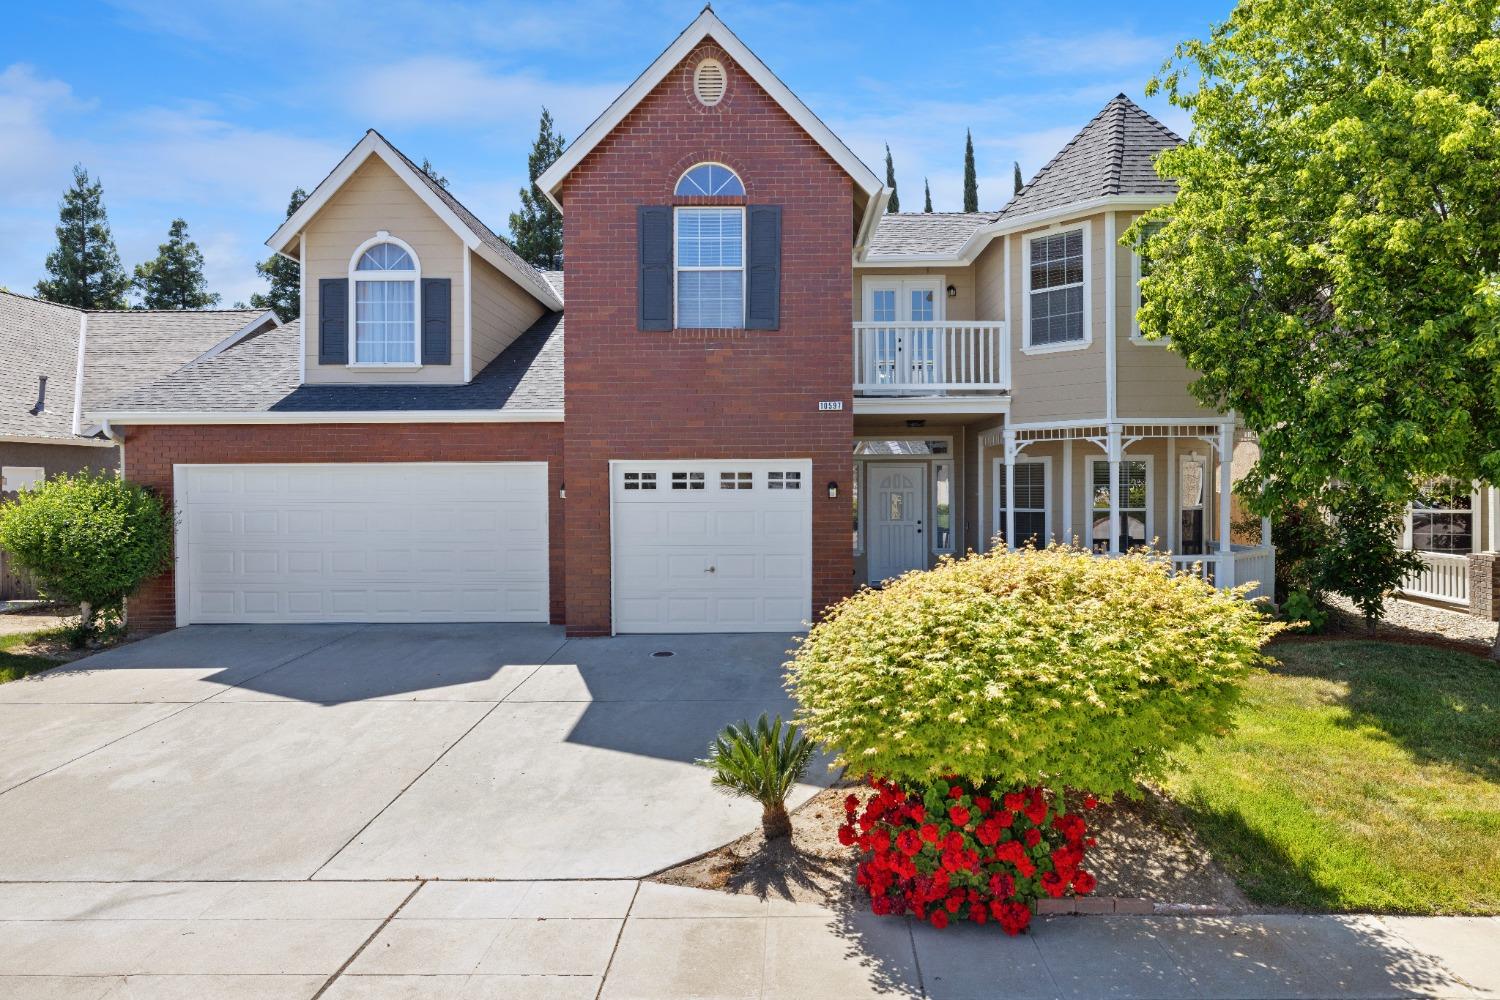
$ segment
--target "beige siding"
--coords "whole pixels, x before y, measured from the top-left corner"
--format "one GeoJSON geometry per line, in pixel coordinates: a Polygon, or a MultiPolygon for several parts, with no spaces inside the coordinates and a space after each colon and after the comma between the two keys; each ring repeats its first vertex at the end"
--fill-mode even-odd
{"type": "Polygon", "coordinates": [[[471,275],[473,286],[472,314],[473,332],[472,342],[473,358],[473,371],[477,374],[547,311],[517,284],[475,254],[471,259],[471,275]]]}
{"type": "MultiPolygon", "coordinates": [[[[975,278],[975,306],[977,318],[1002,320],[1007,319],[1005,307],[1004,284],[1005,257],[1004,252],[1005,238],[992,240],[979,255],[973,266],[975,278]]],[[[1015,330],[1011,330],[1014,341],[1015,330]]]]}
{"type": "Polygon", "coordinates": [[[372,156],[361,166],[312,219],[304,230],[306,242],[306,298],[303,305],[306,321],[307,383],[454,383],[463,381],[463,306],[465,294],[463,267],[464,245],[455,233],[380,158],[372,156]],[[444,277],[452,279],[453,363],[405,371],[318,365],[317,356],[318,279],[347,277],[351,256],[355,249],[382,229],[409,244],[418,255],[423,278],[444,277]]]}
{"type": "Polygon", "coordinates": [[[976,314],[974,268],[955,265],[950,267],[901,269],[889,268],[856,268],[853,273],[853,297],[857,322],[866,320],[864,286],[866,277],[895,279],[917,277],[935,277],[940,279],[943,292],[944,319],[955,321],[971,321],[982,317],[976,314]],[[948,286],[954,287],[955,295],[950,298],[945,295],[948,286]]]}
{"type": "MultiPolygon", "coordinates": [[[[1194,377],[1184,362],[1161,341],[1145,342],[1136,339],[1135,312],[1137,307],[1136,286],[1136,256],[1130,249],[1119,247],[1116,254],[1117,294],[1116,329],[1117,412],[1121,418],[1143,417],[1147,418],[1196,417],[1211,412],[1196,402],[1186,388],[1194,377]]],[[[1123,235],[1140,213],[1117,213],[1117,233],[1123,235]]]]}
{"type": "Polygon", "coordinates": [[[1009,236],[1011,263],[1009,279],[1015,315],[1012,340],[1013,395],[1011,416],[1014,423],[1104,417],[1106,410],[1105,356],[1104,219],[1102,213],[1083,221],[1088,233],[1086,288],[1090,309],[1091,342],[1085,348],[1029,354],[1023,349],[1027,339],[1023,278],[1028,237],[1051,230],[1044,228],[1009,236]]]}

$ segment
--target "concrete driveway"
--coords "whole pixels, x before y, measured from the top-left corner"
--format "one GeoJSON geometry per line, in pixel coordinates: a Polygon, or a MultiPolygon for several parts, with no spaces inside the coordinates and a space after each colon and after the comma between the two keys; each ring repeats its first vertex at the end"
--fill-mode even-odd
{"type": "MultiPolygon", "coordinates": [[[[722,724],[764,712],[791,712],[779,675],[790,640],[780,635],[637,637],[568,641],[557,627],[517,625],[369,626],[198,626],[124,646],[0,689],[0,844],[0,882],[226,880],[554,879],[639,877],[730,841],[756,825],[759,807],[712,792],[705,772],[691,763],[722,724]]],[[[828,780],[821,761],[809,777],[828,780]]]]}

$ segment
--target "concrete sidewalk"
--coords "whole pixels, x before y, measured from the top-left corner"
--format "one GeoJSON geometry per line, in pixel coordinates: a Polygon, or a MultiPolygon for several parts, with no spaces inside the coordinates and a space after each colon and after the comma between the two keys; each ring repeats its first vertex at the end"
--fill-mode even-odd
{"type": "Polygon", "coordinates": [[[1008,940],[991,928],[955,927],[941,932],[898,919],[628,880],[557,882],[0,883],[0,997],[4,1000],[207,998],[238,1000],[541,1000],[759,998],[850,1000],[867,997],[940,998],[1162,997],[1261,998],[1500,997],[1500,920],[1483,918],[1393,918],[1268,915],[1227,918],[1059,917],[1039,921],[1030,935],[1008,940]]]}

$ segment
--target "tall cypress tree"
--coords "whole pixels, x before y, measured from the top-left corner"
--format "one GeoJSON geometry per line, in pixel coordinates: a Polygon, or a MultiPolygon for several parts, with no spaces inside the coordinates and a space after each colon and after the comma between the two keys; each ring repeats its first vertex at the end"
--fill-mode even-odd
{"type": "MultiPolygon", "coordinates": [[[[256,265],[256,272],[270,282],[270,288],[266,294],[255,293],[250,296],[250,306],[257,309],[271,309],[285,323],[301,315],[300,290],[300,263],[274,252],[270,257],[256,265]]],[[[289,219],[308,197],[307,192],[298,186],[291,194],[286,214],[289,219]]]]}
{"type": "Polygon", "coordinates": [[[966,130],[966,142],[964,164],[964,172],[963,211],[971,213],[978,211],[978,199],[977,176],[971,130],[966,130]]]}
{"type": "Polygon", "coordinates": [[[509,216],[512,246],[521,257],[539,269],[557,270],[563,267],[563,231],[561,214],[536,185],[536,180],[560,155],[565,146],[564,137],[553,132],[553,120],[545,106],[541,112],[538,135],[528,158],[529,185],[520,192],[521,209],[509,216]]]}
{"type": "Polygon", "coordinates": [[[885,148],[886,154],[885,160],[886,172],[886,186],[890,191],[888,206],[890,212],[899,212],[899,199],[891,151],[887,143],[885,148]]]}
{"type": "Polygon", "coordinates": [[[933,212],[933,207],[930,190],[930,184],[924,176],[924,195],[925,197],[924,212],[929,214],[933,212]]]}
{"type": "Polygon", "coordinates": [[[1014,193],[1019,194],[1024,186],[1023,178],[1020,166],[1018,161],[1013,161],[1013,189],[1014,193]]]}
{"type": "Polygon", "coordinates": [[[220,298],[219,294],[208,292],[203,272],[204,258],[197,244],[188,237],[186,221],[178,217],[170,224],[167,242],[159,245],[156,258],[136,266],[134,284],[142,296],[141,308],[149,309],[172,310],[199,309],[216,304],[220,298]]]}
{"type": "Polygon", "coordinates": [[[51,277],[37,282],[36,293],[40,298],[85,309],[117,309],[125,307],[125,295],[132,282],[122,266],[108,224],[107,214],[102,199],[102,183],[91,180],[81,165],[74,165],[73,184],[63,195],[56,233],[58,245],[46,258],[46,270],[51,277]]]}

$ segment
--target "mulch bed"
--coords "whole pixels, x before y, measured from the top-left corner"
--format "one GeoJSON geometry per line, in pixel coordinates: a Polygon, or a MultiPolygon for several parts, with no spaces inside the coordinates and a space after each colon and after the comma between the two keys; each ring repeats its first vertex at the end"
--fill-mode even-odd
{"type": "MultiPolygon", "coordinates": [[[[653,875],[653,880],[669,884],[819,904],[839,909],[868,907],[852,881],[858,850],[839,845],[836,832],[843,819],[843,800],[852,787],[842,784],[822,791],[792,813],[793,837],[767,846],[759,829],[714,851],[653,875]]],[[[1142,800],[1104,803],[1089,816],[1091,832],[1099,839],[1084,864],[1099,878],[1094,896],[1148,899],[1158,904],[1239,912],[1253,909],[1228,876],[1219,868],[1166,800],[1149,790],[1142,800]]]]}

